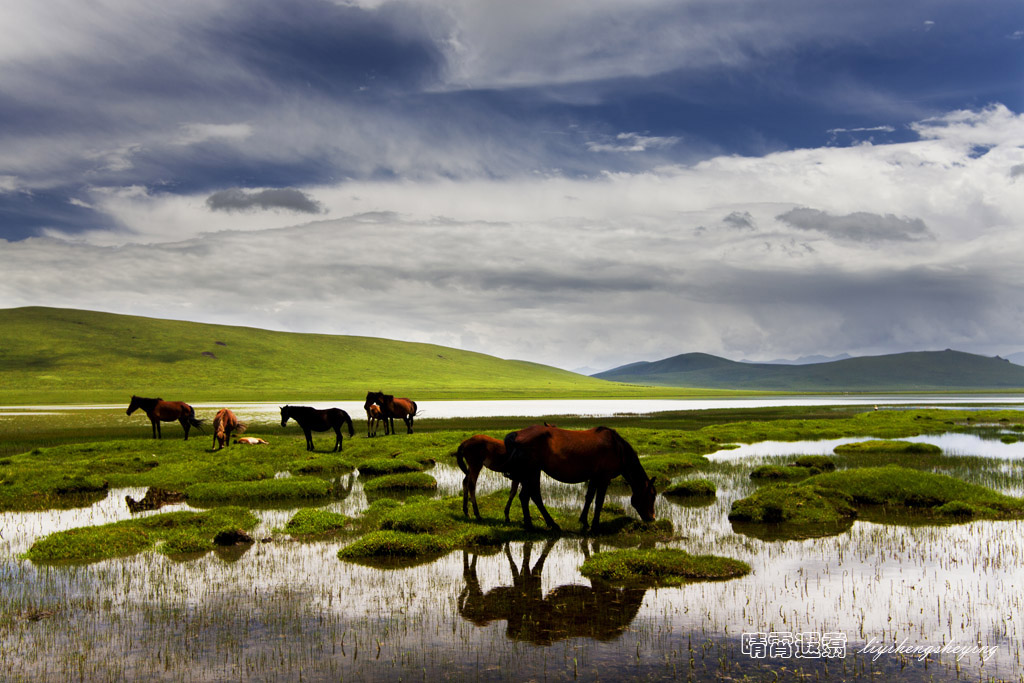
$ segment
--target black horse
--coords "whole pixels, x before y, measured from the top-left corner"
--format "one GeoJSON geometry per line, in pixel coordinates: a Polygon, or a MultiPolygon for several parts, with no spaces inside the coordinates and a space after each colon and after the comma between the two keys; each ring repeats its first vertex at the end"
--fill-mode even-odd
{"type": "Polygon", "coordinates": [[[347,424],[350,437],[354,436],[354,429],[352,421],[346,411],[337,408],[317,409],[306,406],[289,406],[281,407],[281,426],[285,427],[288,420],[293,419],[299,424],[305,435],[307,451],[314,451],[311,431],[321,432],[333,429],[336,434],[336,442],[331,452],[341,452],[343,439],[340,427],[347,424]]]}

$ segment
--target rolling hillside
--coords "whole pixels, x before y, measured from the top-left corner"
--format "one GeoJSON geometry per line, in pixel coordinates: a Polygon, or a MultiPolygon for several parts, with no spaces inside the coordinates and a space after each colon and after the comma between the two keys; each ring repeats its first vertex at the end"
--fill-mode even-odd
{"type": "Polygon", "coordinates": [[[78,310],[32,307],[0,310],[0,404],[49,403],[126,402],[132,393],[181,400],[275,400],[360,399],[371,389],[422,398],[506,398],[541,396],[635,396],[635,390],[543,365],[510,360],[438,346],[364,337],[285,333],[249,328],[154,319],[78,310]]]}
{"type": "Polygon", "coordinates": [[[849,391],[907,391],[1024,390],[1024,368],[1004,359],[987,357],[950,350],[932,352],[917,352],[853,358],[831,362],[801,365],[786,365],[741,363],[702,353],[689,353],[653,362],[631,363],[593,376],[612,381],[662,386],[779,391],[805,391],[826,392],[849,391]]]}

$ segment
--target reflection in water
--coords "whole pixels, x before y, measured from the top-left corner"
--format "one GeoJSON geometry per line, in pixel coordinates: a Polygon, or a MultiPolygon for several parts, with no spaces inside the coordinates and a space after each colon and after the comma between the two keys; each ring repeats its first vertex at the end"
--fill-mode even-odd
{"type": "Polygon", "coordinates": [[[463,551],[463,573],[466,584],[458,599],[459,613],[465,619],[479,626],[485,626],[494,621],[507,621],[507,638],[539,645],[549,645],[559,640],[577,637],[585,637],[600,640],[612,640],[620,637],[636,616],[643,601],[646,590],[616,588],[604,582],[593,581],[591,586],[575,584],[562,585],[544,595],[541,577],[544,563],[556,540],[548,539],[536,564],[531,567],[532,542],[524,543],[522,567],[517,566],[507,543],[503,548],[513,574],[513,585],[496,587],[483,593],[476,572],[477,554],[470,561],[468,552],[463,551]]]}

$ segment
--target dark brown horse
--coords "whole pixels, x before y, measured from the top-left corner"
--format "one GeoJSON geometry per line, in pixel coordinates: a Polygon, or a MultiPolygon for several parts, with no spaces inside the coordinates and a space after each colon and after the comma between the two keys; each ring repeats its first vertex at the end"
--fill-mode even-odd
{"type": "Polygon", "coordinates": [[[307,451],[314,451],[311,431],[321,432],[333,429],[336,434],[336,442],[331,452],[340,452],[342,448],[342,440],[341,427],[347,424],[350,437],[355,435],[352,421],[347,412],[339,408],[317,409],[306,406],[289,406],[281,407],[281,426],[285,427],[289,419],[294,419],[303,431],[305,436],[307,451]]]}
{"type": "Polygon", "coordinates": [[[381,392],[368,392],[364,406],[374,402],[381,407],[387,427],[386,433],[395,434],[394,418],[398,417],[403,420],[407,428],[407,433],[413,433],[413,421],[417,411],[417,403],[407,398],[396,398],[392,395],[388,395],[381,392]]]}
{"type": "Polygon", "coordinates": [[[151,421],[153,433],[153,438],[162,438],[160,422],[179,421],[184,431],[184,437],[187,441],[191,426],[202,431],[202,424],[200,420],[196,419],[194,410],[188,403],[172,401],[165,401],[161,398],[143,398],[132,395],[126,414],[131,415],[136,409],[142,409],[151,421]]]}
{"type": "MultiPolygon", "coordinates": [[[[463,513],[468,516],[468,503],[471,499],[476,518],[481,519],[476,498],[476,485],[480,472],[484,466],[492,470],[503,473],[508,459],[504,443],[500,440],[486,435],[478,434],[462,441],[455,454],[458,465],[465,475],[463,482],[463,513]]],[[[519,486],[519,480],[512,479],[510,494],[504,510],[505,522],[509,521],[509,512],[519,486]]]]}
{"type": "Polygon", "coordinates": [[[214,438],[214,445],[218,451],[231,443],[232,432],[243,433],[247,427],[238,421],[233,412],[228,409],[221,409],[216,414],[213,422],[214,438]]]}
{"type": "Polygon", "coordinates": [[[613,429],[602,427],[586,430],[566,430],[555,427],[536,425],[507,435],[504,441],[509,460],[507,468],[511,476],[522,483],[520,496],[525,527],[532,528],[528,501],[533,500],[550,528],[559,529],[542,503],[539,484],[541,471],[563,483],[577,483],[588,482],[585,504],[579,519],[584,530],[588,528],[587,519],[589,507],[596,497],[592,527],[597,528],[607,488],[611,480],[620,475],[625,479],[632,489],[631,503],[644,521],[654,521],[654,503],[656,494],[653,479],[648,478],[633,447],[613,429]]]}

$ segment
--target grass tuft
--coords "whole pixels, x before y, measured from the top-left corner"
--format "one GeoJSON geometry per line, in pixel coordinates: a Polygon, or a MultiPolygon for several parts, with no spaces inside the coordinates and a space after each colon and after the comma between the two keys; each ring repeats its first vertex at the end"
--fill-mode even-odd
{"type": "Polygon", "coordinates": [[[710,555],[692,555],[679,549],[626,549],[614,551],[596,553],[586,560],[580,568],[580,572],[589,578],[603,580],[615,584],[642,587],[676,586],[697,581],[723,580],[741,577],[751,572],[750,565],[738,560],[710,555]]]}

